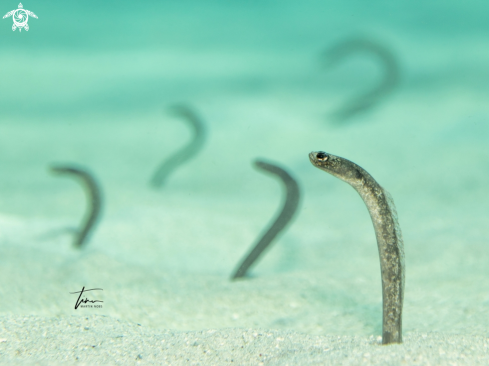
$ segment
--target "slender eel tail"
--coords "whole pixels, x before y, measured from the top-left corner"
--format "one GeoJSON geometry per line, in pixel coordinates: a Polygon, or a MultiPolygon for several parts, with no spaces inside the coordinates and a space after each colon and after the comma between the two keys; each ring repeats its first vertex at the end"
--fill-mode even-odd
{"type": "Polygon", "coordinates": [[[61,166],[52,166],[50,170],[54,173],[73,176],[81,181],[86,190],[88,201],[88,208],[86,217],[80,228],[77,232],[74,242],[75,247],[80,248],[85,244],[99,219],[101,211],[102,201],[100,188],[94,177],[86,170],[81,168],[70,165],[65,165],[61,166]]]}
{"type": "Polygon", "coordinates": [[[170,174],[180,166],[193,157],[201,150],[204,144],[206,132],[204,123],[198,115],[190,107],[183,105],[177,105],[170,108],[171,113],[183,118],[190,126],[192,128],[193,136],[190,142],[185,146],[176,152],[161,164],[156,170],[150,182],[153,187],[158,188],[164,184],[170,174]]]}
{"type": "Polygon", "coordinates": [[[277,176],[281,179],[286,189],[285,201],[282,210],[277,218],[247,256],[243,260],[233,275],[232,279],[240,278],[245,276],[248,270],[275,238],[287,225],[293,217],[297,209],[300,198],[300,192],[299,187],[296,181],[288,172],[276,165],[259,160],[258,160],[253,164],[259,169],[277,176]]]}
{"type": "Polygon", "coordinates": [[[383,333],[382,344],[402,343],[402,314],[404,294],[405,271],[404,258],[404,249],[402,235],[397,218],[397,213],[392,198],[374,179],[369,173],[355,163],[341,157],[320,151],[310,153],[309,157],[312,164],[316,167],[350,184],[360,195],[368,208],[373,224],[376,236],[380,260],[382,284],[383,306],[383,333]]]}

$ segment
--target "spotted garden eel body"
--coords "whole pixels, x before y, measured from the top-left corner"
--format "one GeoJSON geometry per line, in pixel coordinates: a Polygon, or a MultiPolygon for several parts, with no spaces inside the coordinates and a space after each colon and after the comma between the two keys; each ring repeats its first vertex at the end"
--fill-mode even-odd
{"type": "Polygon", "coordinates": [[[192,140],[186,145],[171,156],[161,164],[155,172],[150,183],[156,188],[161,187],[166,181],[172,172],[189,160],[197,155],[204,145],[205,140],[206,130],[204,123],[197,113],[191,108],[185,105],[175,105],[170,108],[170,110],[173,114],[182,118],[192,128],[193,134],[192,140]]]}
{"type": "Polygon", "coordinates": [[[380,259],[381,269],[383,301],[383,333],[382,344],[402,343],[402,312],[404,292],[405,273],[403,240],[397,218],[397,214],[392,197],[374,179],[371,175],[358,165],[346,159],[320,151],[309,153],[310,162],[316,167],[333,175],[349,184],[360,194],[368,209],[372,220],[376,235],[380,259]]]}
{"type": "Polygon", "coordinates": [[[343,60],[356,53],[366,53],[371,55],[378,59],[383,68],[384,76],[377,86],[367,93],[358,96],[352,99],[333,114],[333,117],[339,122],[343,122],[360,113],[370,109],[391,93],[392,93],[399,83],[400,75],[400,69],[398,60],[389,48],[373,40],[366,38],[352,38],[339,43],[327,50],[325,54],[326,64],[331,66],[343,60]]]}
{"type": "Polygon", "coordinates": [[[280,213],[272,225],[268,229],[251,251],[242,261],[232,277],[234,279],[245,277],[248,270],[257,260],[270,245],[277,235],[286,227],[293,217],[298,207],[300,199],[300,190],[297,181],[284,169],[277,165],[260,160],[256,160],[254,164],[256,168],[262,171],[276,176],[280,178],[286,190],[285,200],[282,209],[280,213]]]}
{"type": "Polygon", "coordinates": [[[86,192],[89,205],[87,215],[81,227],[77,232],[74,243],[75,247],[80,248],[84,247],[100,216],[102,205],[102,199],[101,190],[99,185],[91,173],[87,170],[83,168],[70,165],[56,166],[51,166],[51,171],[54,173],[64,175],[71,176],[80,180],[86,189],[86,192]]]}

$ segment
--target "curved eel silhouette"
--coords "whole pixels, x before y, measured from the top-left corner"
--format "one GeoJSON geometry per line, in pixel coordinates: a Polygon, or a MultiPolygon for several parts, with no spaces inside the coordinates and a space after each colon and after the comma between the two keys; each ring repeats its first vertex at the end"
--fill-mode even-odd
{"type": "Polygon", "coordinates": [[[276,165],[259,160],[254,161],[255,168],[262,170],[266,173],[270,173],[280,178],[286,189],[286,194],[284,203],[280,213],[272,225],[268,229],[255,246],[243,260],[235,272],[232,276],[232,279],[240,278],[245,276],[247,271],[262,254],[264,250],[268,247],[275,238],[287,225],[293,217],[297,209],[300,198],[300,192],[299,187],[296,181],[288,172],[276,165]]]}
{"type": "Polygon", "coordinates": [[[170,157],[162,163],[160,165],[156,170],[151,180],[151,185],[156,188],[161,187],[173,171],[188,160],[195,156],[198,151],[202,149],[205,139],[205,128],[204,124],[197,114],[189,107],[184,105],[177,105],[170,108],[170,112],[182,118],[189,124],[193,132],[193,136],[191,140],[187,145],[180,149],[170,157]]]}
{"type": "Polygon", "coordinates": [[[355,53],[362,52],[369,53],[378,58],[383,67],[384,74],[383,78],[376,87],[364,94],[353,98],[333,113],[333,117],[338,121],[344,121],[358,114],[371,108],[393,91],[399,82],[399,76],[400,74],[398,61],[391,51],[383,45],[368,39],[358,38],[344,41],[328,49],[324,55],[326,59],[327,66],[331,66],[336,64],[340,61],[355,53]]]}
{"type": "Polygon", "coordinates": [[[80,229],[76,231],[77,234],[74,241],[74,245],[80,249],[88,239],[89,235],[93,232],[94,227],[98,220],[100,215],[102,202],[100,187],[92,175],[85,169],[71,165],[53,165],[50,169],[53,173],[65,175],[69,175],[80,180],[85,189],[88,200],[88,208],[86,217],[83,222],[80,229]]]}
{"type": "Polygon", "coordinates": [[[382,344],[402,343],[402,313],[405,277],[404,252],[402,236],[398,222],[396,209],[390,195],[376,182],[372,176],[359,166],[349,160],[320,151],[310,153],[309,157],[312,164],[316,167],[348,183],[360,194],[368,209],[372,220],[376,235],[380,259],[382,283],[383,305],[383,331],[382,344]]]}

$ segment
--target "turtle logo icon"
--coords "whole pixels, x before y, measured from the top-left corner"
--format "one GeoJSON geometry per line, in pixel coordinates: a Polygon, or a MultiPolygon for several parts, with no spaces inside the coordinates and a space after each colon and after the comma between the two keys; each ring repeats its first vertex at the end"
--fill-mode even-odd
{"type": "Polygon", "coordinates": [[[13,17],[13,23],[12,30],[15,31],[18,27],[19,33],[23,27],[27,32],[29,29],[29,27],[27,23],[28,21],[29,15],[35,18],[38,18],[33,12],[23,9],[23,5],[19,2],[18,9],[13,10],[9,12],[4,16],[3,17],[4,19],[11,16],[13,17]]]}

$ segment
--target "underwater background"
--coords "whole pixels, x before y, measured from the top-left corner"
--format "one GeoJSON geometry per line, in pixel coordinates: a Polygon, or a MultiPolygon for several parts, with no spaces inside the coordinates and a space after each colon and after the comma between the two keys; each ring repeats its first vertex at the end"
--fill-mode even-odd
{"type": "MultiPolygon", "coordinates": [[[[311,335],[381,336],[382,298],[378,253],[374,230],[364,203],[350,186],[310,165],[308,153],[321,150],[352,160],[366,170],[394,197],[404,240],[406,259],[406,281],[403,318],[403,334],[419,332],[489,336],[489,150],[489,5],[481,1],[288,1],[75,1],[22,2],[38,19],[28,17],[29,31],[12,31],[12,17],[0,21],[0,317],[80,317],[100,315],[140,324],[153,330],[198,331],[206,329],[253,328],[289,331],[311,335]],[[297,180],[302,195],[293,222],[280,234],[244,280],[230,281],[231,273],[278,214],[284,192],[278,180],[253,168],[255,158],[279,164],[297,180]],[[382,63],[368,52],[353,53],[333,66],[326,63],[325,51],[347,39],[365,39],[380,45],[394,57],[399,76],[394,89],[369,108],[338,122],[333,113],[354,97],[368,93],[383,76],[382,63]],[[102,216],[84,248],[75,248],[69,228],[77,228],[86,211],[85,192],[75,180],[50,174],[49,165],[68,163],[88,168],[102,187],[102,216]],[[193,138],[188,123],[168,111],[174,105],[187,105],[203,120],[206,136],[201,150],[172,172],[163,186],[155,189],[149,181],[159,165],[193,138]],[[104,289],[97,297],[104,301],[102,309],[74,309],[77,292],[83,287],[104,289]]],[[[18,7],[16,2],[1,2],[4,14],[18,7]]]]}

